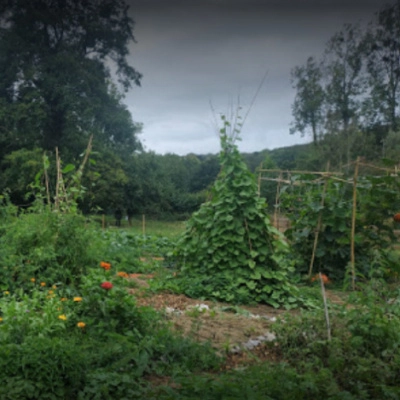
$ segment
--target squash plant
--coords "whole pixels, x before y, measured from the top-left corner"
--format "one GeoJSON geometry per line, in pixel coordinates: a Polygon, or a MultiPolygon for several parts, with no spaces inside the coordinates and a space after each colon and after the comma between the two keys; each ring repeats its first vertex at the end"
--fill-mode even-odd
{"type": "MultiPolygon", "coordinates": [[[[256,180],[242,159],[235,143],[235,138],[227,132],[231,124],[222,116],[224,125],[220,132],[221,147],[220,158],[221,170],[211,191],[211,198],[194,213],[188,222],[186,230],[179,241],[175,254],[180,259],[180,270],[176,276],[184,292],[191,297],[200,297],[236,303],[262,302],[277,307],[281,305],[289,308],[296,303],[297,289],[289,281],[289,275],[294,269],[287,259],[289,247],[282,234],[272,225],[267,213],[267,205],[264,199],[258,198],[256,180]]],[[[240,131],[235,129],[235,136],[240,131]]]]}

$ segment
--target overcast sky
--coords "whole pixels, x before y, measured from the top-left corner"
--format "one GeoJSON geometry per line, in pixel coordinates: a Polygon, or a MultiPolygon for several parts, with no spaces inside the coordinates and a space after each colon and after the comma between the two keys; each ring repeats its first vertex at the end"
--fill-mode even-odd
{"type": "Polygon", "coordinates": [[[125,101],[135,121],[143,123],[143,131],[140,138],[146,149],[160,154],[173,153],[182,155],[190,153],[202,154],[219,152],[219,142],[214,116],[236,108],[239,97],[243,116],[247,113],[257,89],[267,71],[266,79],[248,115],[241,135],[240,150],[244,152],[252,152],[309,142],[311,138],[288,134],[292,119],[291,108],[295,93],[291,86],[290,72],[293,67],[304,64],[309,56],[321,57],[327,41],[346,23],[368,22],[386,1],[380,0],[186,0],[179,1],[153,0],[129,0],[130,12],[135,22],[134,36],[137,42],[131,46],[130,62],[133,67],[143,74],[142,87],[135,87],[127,94],[125,101]],[[214,109],[212,113],[210,102],[214,109]]]}

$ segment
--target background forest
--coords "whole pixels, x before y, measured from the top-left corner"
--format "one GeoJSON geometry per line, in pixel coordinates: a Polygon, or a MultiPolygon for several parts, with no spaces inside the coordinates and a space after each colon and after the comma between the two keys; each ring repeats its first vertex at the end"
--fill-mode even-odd
{"type": "MultiPolygon", "coordinates": [[[[113,213],[118,209],[131,216],[144,214],[159,218],[186,218],[206,200],[208,191],[220,171],[218,155],[211,154],[178,156],[174,154],[161,155],[144,150],[140,141],[141,124],[134,121],[123,101],[125,93],[142,80],[142,74],[127,63],[128,43],[133,40],[134,21],[129,17],[127,4],[123,0],[90,2],[84,6],[78,1],[55,1],[50,8],[47,1],[9,0],[1,3],[0,16],[0,192],[8,192],[13,204],[28,206],[33,201],[32,183],[45,177],[37,174],[47,168],[50,174],[55,174],[56,148],[60,154],[66,174],[81,162],[89,137],[93,134],[93,150],[82,181],[84,192],[79,203],[83,213],[100,212],[113,213]],[[49,165],[44,169],[44,159],[49,165]]],[[[399,104],[400,90],[400,1],[379,10],[367,28],[347,24],[330,39],[320,59],[309,57],[303,66],[293,66],[291,80],[296,93],[292,107],[293,121],[290,134],[311,135],[312,143],[271,150],[263,149],[255,153],[243,154],[244,160],[253,173],[263,162],[264,168],[324,170],[329,159],[331,170],[343,170],[345,165],[359,156],[378,164],[384,157],[398,163],[400,159],[399,104]]],[[[262,190],[271,207],[274,201],[275,190],[267,186],[262,190]]]]}

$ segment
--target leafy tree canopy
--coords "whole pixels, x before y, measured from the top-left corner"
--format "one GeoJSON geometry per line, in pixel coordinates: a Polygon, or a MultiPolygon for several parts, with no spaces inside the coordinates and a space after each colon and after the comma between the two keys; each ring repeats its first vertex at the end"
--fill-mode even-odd
{"type": "Polygon", "coordinates": [[[83,2],[79,0],[4,0],[0,6],[0,67],[2,71],[0,79],[0,113],[1,145],[9,143],[5,149],[8,152],[24,147],[36,147],[51,150],[56,146],[63,148],[63,153],[75,156],[82,151],[90,134],[94,133],[96,142],[111,146],[122,144],[133,149],[141,147],[135,136],[140,128],[133,122],[129,113],[121,102],[121,92],[140,84],[141,74],[127,63],[128,43],[133,40],[133,22],[127,13],[128,7],[123,0],[89,0],[83,2]],[[118,78],[119,90],[112,82],[112,70],[118,78]]]}

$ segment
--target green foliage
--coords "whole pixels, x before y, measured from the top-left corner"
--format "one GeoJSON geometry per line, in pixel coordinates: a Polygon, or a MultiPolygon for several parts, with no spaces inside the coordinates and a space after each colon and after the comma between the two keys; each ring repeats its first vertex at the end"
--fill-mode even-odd
{"type": "Polygon", "coordinates": [[[26,203],[26,195],[29,190],[29,186],[35,179],[36,174],[43,168],[43,161],[42,151],[39,149],[30,150],[23,148],[10,153],[5,156],[1,163],[2,175],[2,179],[0,185],[0,192],[3,193],[7,189],[11,194],[13,203],[21,205],[26,203]]]}
{"type": "MultiPolygon", "coordinates": [[[[342,280],[345,275],[345,269],[350,260],[350,249],[352,210],[353,206],[351,181],[347,182],[332,180],[328,182],[323,207],[321,205],[323,193],[323,182],[316,183],[314,176],[310,175],[292,176],[292,185],[282,187],[281,204],[291,221],[291,228],[285,232],[293,247],[296,260],[296,270],[301,274],[307,273],[309,267],[314,244],[315,232],[320,217],[322,223],[315,255],[314,270],[323,272],[334,280],[342,280]]],[[[400,205],[398,198],[398,178],[394,176],[365,176],[359,178],[357,188],[358,194],[355,237],[355,252],[356,270],[363,277],[371,276],[375,274],[382,276],[384,269],[393,268],[390,256],[389,247],[394,241],[392,217],[400,205]]]]}
{"type": "Polygon", "coordinates": [[[0,116],[3,128],[9,134],[16,139],[12,150],[18,149],[19,136],[25,136],[21,146],[30,147],[37,146],[52,151],[57,145],[70,160],[81,152],[90,133],[95,133],[103,143],[111,146],[117,143],[128,146],[133,150],[139,147],[135,135],[137,130],[131,119],[131,115],[120,102],[121,96],[111,82],[111,66],[115,67],[122,90],[127,90],[133,83],[140,84],[141,75],[127,63],[128,44],[133,40],[133,22],[128,15],[126,2],[120,0],[110,3],[106,1],[90,1],[83,4],[76,0],[67,2],[43,0],[34,6],[27,0],[6,1],[0,10],[0,18],[3,27],[0,39],[0,65],[5,75],[0,84],[0,116]],[[33,118],[24,119],[18,116],[20,110],[23,116],[31,112],[35,117],[33,126],[28,126],[33,118]],[[9,107],[13,112],[7,117],[6,111],[9,107]]]}
{"type": "Polygon", "coordinates": [[[268,218],[265,200],[258,198],[255,179],[242,160],[232,137],[228,137],[227,130],[229,123],[224,120],[224,126],[221,130],[221,151],[220,155],[221,171],[213,187],[210,201],[203,204],[188,222],[186,231],[178,244],[176,255],[180,260],[180,271],[178,275],[186,293],[191,296],[199,296],[232,302],[264,302],[277,307],[283,304],[287,307],[293,306],[296,301],[296,290],[289,282],[288,274],[292,269],[284,257],[289,248],[282,236],[272,225],[268,218]]]}
{"type": "Polygon", "coordinates": [[[309,128],[311,132],[313,142],[315,145],[319,142],[320,127],[323,121],[323,107],[325,98],[325,94],[321,83],[322,77],[322,69],[318,62],[312,57],[308,57],[306,66],[302,67],[295,67],[291,73],[293,86],[297,91],[292,109],[294,120],[290,132],[291,134],[299,132],[304,136],[306,130],[309,128]]]}
{"type": "Polygon", "coordinates": [[[159,399],[192,399],[198,397],[205,399],[311,399],[369,399],[398,398],[400,394],[397,380],[400,359],[399,353],[400,317],[397,304],[388,304],[387,297],[395,294],[381,282],[376,281],[366,286],[351,300],[351,306],[329,306],[332,332],[332,340],[328,342],[324,315],[321,309],[314,311],[286,315],[272,326],[277,336],[277,342],[269,347],[268,351],[276,351],[280,361],[264,361],[245,368],[214,375],[195,375],[178,377],[175,381],[175,386],[161,387],[153,389],[153,397],[159,399]]]}
{"type": "Polygon", "coordinates": [[[153,374],[185,374],[202,369],[216,369],[221,362],[209,345],[196,344],[171,332],[165,323],[154,310],[137,307],[134,297],[128,293],[120,278],[115,276],[113,268],[104,272],[99,266],[83,277],[80,285],[74,288],[59,286],[50,289],[35,287],[28,294],[21,291],[4,293],[0,301],[0,397],[6,399],[39,399],[94,398],[98,399],[123,398],[144,398],[145,376],[153,374]],[[99,285],[106,280],[113,284],[106,289],[99,285]]]}
{"type": "Polygon", "coordinates": [[[96,257],[95,240],[95,235],[90,227],[85,227],[83,218],[78,215],[54,213],[45,209],[40,213],[25,213],[3,225],[0,232],[0,245],[2,249],[0,256],[0,262],[2,266],[0,270],[2,286],[7,290],[13,290],[17,288],[31,288],[30,278],[42,279],[40,281],[77,285],[89,265],[95,263],[96,257]]]}
{"type": "Polygon", "coordinates": [[[301,373],[314,371],[319,374],[322,370],[328,373],[325,385],[336,398],[346,398],[339,395],[347,393],[348,398],[368,398],[374,399],[389,398],[397,398],[400,393],[396,377],[398,373],[399,361],[400,317],[397,305],[388,303],[388,296],[392,295],[389,288],[381,282],[374,281],[366,285],[350,300],[352,305],[339,308],[330,307],[330,314],[332,333],[332,341],[326,341],[327,335],[323,312],[308,312],[294,317],[286,316],[285,322],[274,325],[282,355],[287,361],[301,373]]]}
{"type": "Polygon", "coordinates": [[[69,319],[71,327],[75,326],[79,321],[84,321],[87,326],[86,332],[93,337],[103,338],[109,336],[113,333],[124,335],[128,335],[133,338],[139,339],[150,329],[149,322],[156,319],[154,313],[152,315],[150,310],[143,309],[139,310],[136,306],[135,298],[127,292],[126,287],[122,286],[121,277],[115,277],[115,273],[113,270],[105,271],[103,276],[100,266],[83,277],[79,289],[79,294],[78,298],[82,298],[80,302],[71,301],[72,299],[63,303],[72,308],[71,315],[69,319]],[[113,286],[109,291],[101,287],[102,282],[110,282],[113,286]]]}
{"type": "Polygon", "coordinates": [[[87,350],[82,347],[78,338],[53,337],[43,336],[30,336],[22,344],[4,343],[0,346],[0,395],[2,399],[16,400],[29,398],[34,399],[55,399],[76,398],[80,387],[84,384],[87,368],[90,368],[90,358],[87,350]]]}

